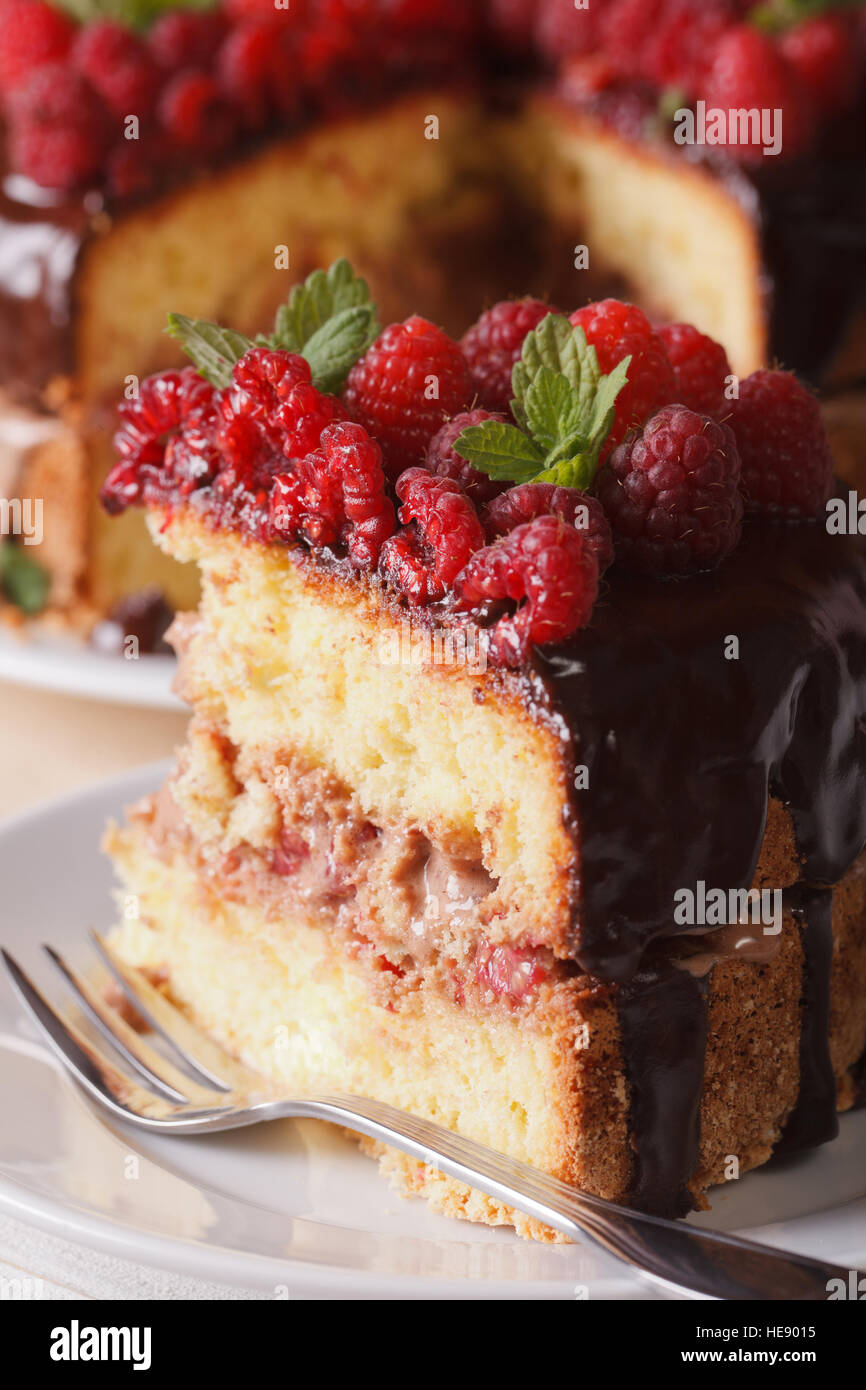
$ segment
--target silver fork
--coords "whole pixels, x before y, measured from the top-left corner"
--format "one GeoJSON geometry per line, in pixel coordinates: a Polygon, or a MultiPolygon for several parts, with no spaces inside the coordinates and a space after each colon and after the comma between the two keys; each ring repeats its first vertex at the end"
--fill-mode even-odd
{"type": "Polygon", "coordinates": [[[136,1127],[177,1136],[217,1132],[279,1118],[308,1117],[328,1121],[396,1147],[577,1241],[584,1236],[652,1280],[714,1298],[740,1300],[827,1300],[829,1280],[842,1279],[848,1288],[849,1271],[794,1253],[782,1252],[747,1240],[640,1213],[573,1188],[533,1168],[424,1119],[362,1096],[323,1093],[289,1097],[274,1093],[263,1080],[198,1029],[139,972],[125,964],[95,932],[91,937],[100,957],[143,1021],[172,1048],[174,1063],[120,1016],[86,978],[76,974],[56,950],[47,945],[42,948],[67,983],[80,1009],[107,1048],[53,1008],[5,949],[3,960],[22,1003],[83,1089],[113,1116],[136,1127]]]}

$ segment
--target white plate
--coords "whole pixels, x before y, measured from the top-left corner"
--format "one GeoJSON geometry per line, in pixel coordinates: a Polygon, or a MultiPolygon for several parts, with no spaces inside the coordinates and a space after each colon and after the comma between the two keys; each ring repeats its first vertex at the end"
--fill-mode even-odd
{"type": "Polygon", "coordinates": [[[21,636],[0,627],[0,679],[71,695],[139,706],[176,709],[185,707],[171,689],[177,660],[172,655],[144,655],[135,660],[102,654],[78,639],[51,633],[27,632],[21,636]]]}
{"type": "MultiPolygon", "coordinates": [[[[0,1212],[102,1253],[139,1261],[189,1278],[221,1282],[267,1298],[284,1289],[293,1297],[576,1298],[584,1285],[592,1298],[656,1298],[659,1293],[591,1249],[525,1243],[508,1233],[436,1217],[422,1201],[400,1198],[380,1179],[375,1165],[334,1129],[312,1122],[284,1122],[218,1136],[182,1139],[144,1138],[127,1128],[108,1125],[57,1068],[30,1027],[4,978],[0,988],[0,1212]],[[131,1181],[128,1159],[138,1155],[138,1177],[131,1181]]],[[[57,983],[38,951],[39,941],[50,940],[76,959],[88,927],[106,928],[112,921],[110,870],[96,848],[105,819],[158,784],[166,768],[147,768],[19,817],[0,828],[3,941],[57,998],[57,983]]],[[[866,1263],[866,1111],[843,1118],[837,1141],[783,1168],[749,1175],[716,1196],[713,1212],[697,1218],[704,1224],[831,1259],[849,1269],[866,1263]]]]}

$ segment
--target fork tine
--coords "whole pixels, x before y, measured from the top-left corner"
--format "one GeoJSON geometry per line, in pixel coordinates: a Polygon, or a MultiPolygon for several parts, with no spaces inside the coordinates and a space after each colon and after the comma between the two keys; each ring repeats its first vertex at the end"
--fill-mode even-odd
{"type": "Polygon", "coordinates": [[[3,947],[0,952],[14,987],[27,1011],[45,1035],[52,1049],[69,1068],[86,1091],[121,1117],[135,1118],[172,1108],[129,1076],[109,1057],[103,1053],[70,1022],[62,1020],[14,959],[3,947]]]}
{"type": "Polygon", "coordinates": [[[207,1104],[219,1099],[221,1093],[214,1093],[212,1088],[206,1090],[192,1081],[137,1033],[122,1017],[107,1004],[85,979],[78,977],[60,954],[48,944],[43,944],[42,949],[70,987],[84,1013],[146,1084],[169,1100],[178,1103],[207,1104]]]}
{"type": "Polygon", "coordinates": [[[210,1087],[215,1086],[222,1090],[261,1089],[261,1078],[225,1051],[194,1024],[146,979],[141,972],[123,962],[100,935],[92,930],[90,934],[96,950],[133,1005],[152,1029],[167,1041],[193,1076],[210,1087]]]}

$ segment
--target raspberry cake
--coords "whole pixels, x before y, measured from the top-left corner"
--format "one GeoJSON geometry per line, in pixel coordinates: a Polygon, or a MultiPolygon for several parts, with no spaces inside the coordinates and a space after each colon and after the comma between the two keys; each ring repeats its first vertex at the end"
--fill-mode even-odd
{"type": "MultiPolygon", "coordinates": [[[[323,1086],[372,1095],[433,1119],[600,1195],[671,1215],[705,1203],[707,1189],[771,1158],[822,1143],[866,1092],[866,541],[825,524],[837,487],[817,401],[791,374],[758,369],[733,392],[725,350],[688,324],[654,329],[640,308],[609,299],[564,315],[529,299],[495,305],[457,342],[418,315],[380,331],[365,285],[341,262],[296,288],[265,341],[175,315],[171,329],[196,365],[152,377],[122,410],[115,463],[102,494],[110,513],[142,505],[158,545],[202,572],[201,607],[174,622],[180,688],[194,714],[170,779],[106,837],[128,906],[114,943],[128,962],[158,972],[170,997],[265,1076],[290,1089],[323,1086]]],[[[415,1161],[386,1151],[383,1168],[446,1212],[545,1236],[540,1227],[415,1161]]]]}
{"type": "Polygon", "coordinates": [[[1,429],[7,490],[45,498],[45,534],[41,547],[7,553],[0,589],[30,612],[42,604],[85,626],[120,601],[153,585],[180,608],[195,601],[195,576],[155,550],[135,513],[108,529],[95,500],[110,463],[110,419],[130,380],[167,365],[163,318],[178,303],[200,317],[229,319],[251,337],[267,325],[290,280],[345,253],[366,273],[388,318],[419,310],[453,330],[518,284],[553,302],[577,303],[619,292],[665,320],[691,321],[725,346],[734,369],[744,375],[775,358],[826,386],[847,387],[862,381],[864,250],[861,15],[852,9],[801,19],[794,9],[767,34],[740,0],[618,0],[578,10],[570,0],[298,0],[276,11],[271,0],[230,0],[192,10],[116,0],[117,19],[78,23],[59,0],[1,0],[0,82],[7,168],[0,200],[0,388],[16,408],[35,412],[30,443],[15,429],[1,429]],[[676,105],[782,111],[785,134],[778,157],[748,143],[679,146],[674,139],[676,105]]]}

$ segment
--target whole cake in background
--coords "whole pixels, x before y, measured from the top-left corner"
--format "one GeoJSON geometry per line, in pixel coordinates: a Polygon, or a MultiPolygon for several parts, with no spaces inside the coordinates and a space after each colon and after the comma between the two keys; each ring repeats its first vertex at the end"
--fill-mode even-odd
{"type": "MultiPolygon", "coordinates": [[[[103,502],[114,518],[142,506],[157,544],[202,571],[201,607],[174,622],[180,690],[194,711],[174,772],[106,838],[128,905],[113,945],[206,1029],[285,1092],[330,1088],[374,1096],[428,1117],[597,1194],[672,1216],[706,1203],[706,1192],[779,1154],[810,1149],[837,1134],[837,1112],[866,1100],[866,545],[840,489],[816,397],[790,372],[762,368],[737,379],[722,346],[688,323],[653,326],[641,309],[610,297],[563,313],[532,297],[495,303],[457,341],[418,314],[381,328],[367,285],[341,260],[296,286],[258,342],[233,328],[174,314],[169,329],[194,364],[154,375],[122,410],[103,502]]],[[[383,1152],[385,1170],[447,1212],[545,1237],[543,1228],[413,1159],[383,1152]]]]}
{"type": "Polygon", "coordinates": [[[161,633],[164,605],[189,607],[198,593],[195,575],[154,549],[135,513],[108,528],[95,500],[110,463],[114,408],[148,372],[166,366],[165,313],[181,304],[190,316],[231,322],[250,337],[266,329],[290,281],[344,253],[368,276],[387,319],[419,312],[452,332],[517,287],[551,303],[580,304],[613,293],[639,304],[660,321],[690,321],[724,345],[734,371],[744,375],[777,358],[829,392],[848,391],[862,381],[864,361],[863,9],[853,4],[802,18],[799,6],[726,0],[601,0],[581,11],[569,0],[294,0],[283,10],[267,0],[228,0],[220,8],[166,9],[156,0],[117,0],[111,19],[43,0],[2,0],[0,75],[6,171],[0,203],[0,460],[0,494],[45,500],[42,542],[0,548],[0,583],[9,614],[41,612],[85,628],[113,610],[114,624],[99,633],[161,633]],[[781,112],[781,129],[723,145],[676,143],[683,119],[707,109],[781,112]]]}

